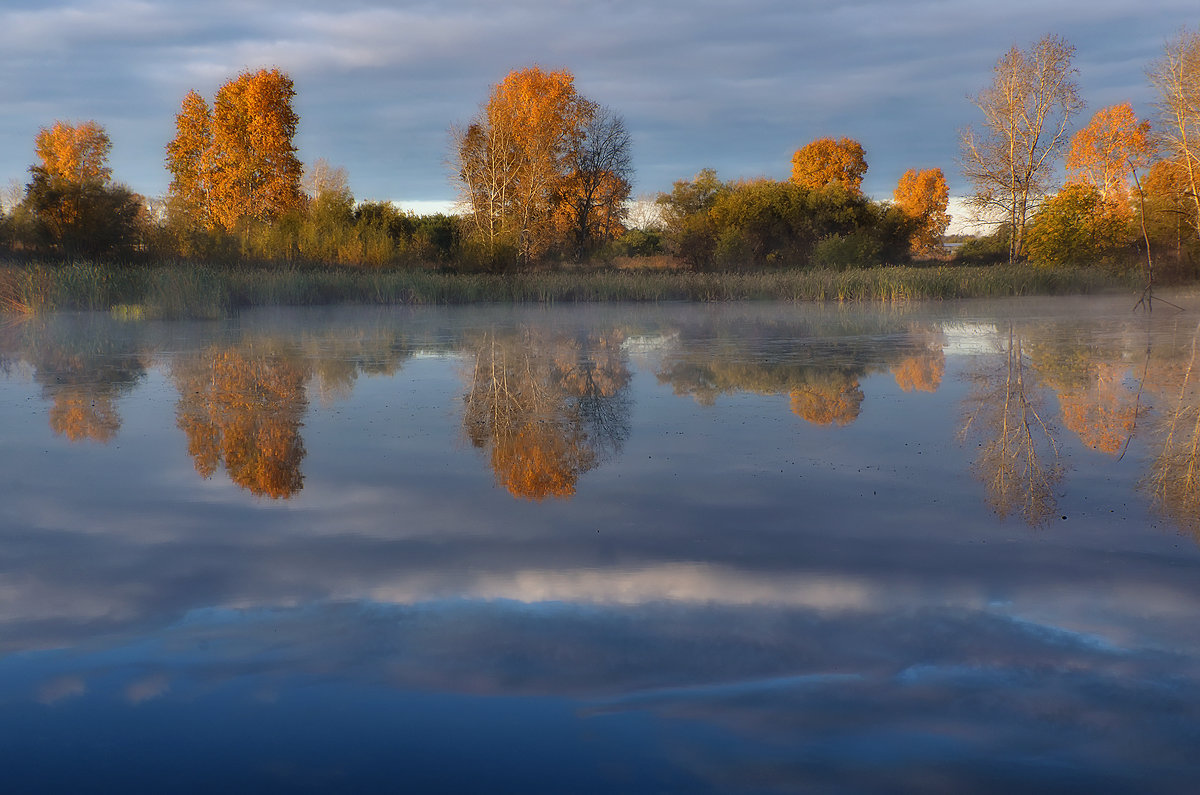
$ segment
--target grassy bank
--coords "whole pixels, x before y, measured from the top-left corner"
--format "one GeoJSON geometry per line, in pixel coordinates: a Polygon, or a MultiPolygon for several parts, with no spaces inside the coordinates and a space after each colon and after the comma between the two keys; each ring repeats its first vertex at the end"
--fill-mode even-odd
{"type": "Polygon", "coordinates": [[[240,307],[270,305],[365,304],[446,304],[480,302],[711,301],[774,299],[796,301],[888,301],[1092,293],[1136,287],[1137,276],[1115,276],[1096,269],[1041,270],[1028,267],[885,267],[842,271],[802,270],[701,273],[673,271],[632,271],[536,272],[502,275],[445,273],[421,270],[217,268],[187,265],[117,268],[86,263],[68,265],[0,266],[0,312],[23,313],[63,310],[101,310],[141,318],[217,318],[240,307]]]}

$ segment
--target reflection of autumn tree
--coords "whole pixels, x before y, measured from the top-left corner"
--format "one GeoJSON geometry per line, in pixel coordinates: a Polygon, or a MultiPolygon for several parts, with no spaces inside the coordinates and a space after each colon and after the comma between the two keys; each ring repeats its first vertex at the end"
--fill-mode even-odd
{"type": "Polygon", "coordinates": [[[942,334],[914,329],[912,333],[920,347],[891,368],[892,373],[898,386],[905,392],[910,392],[915,390],[932,393],[936,392],[940,385],[945,372],[945,357],[942,334]]]}
{"type": "Polygon", "coordinates": [[[1055,507],[1054,487],[1062,478],[1058,444],[1052,431],[1043,418],[1041,395],[1020,336],[1010,327],[1000,346],[998,366],[985,368],[973,374],[966,421],[962,430],[962,438],[978,438],[980,443],[974,470],[987,488],[989,504],[1001,518],[1017,512],[1030,524],[1041,524],[1047,520],[1055,507]]]}
{"type": "Polygon", "coordinates": [[[940,383],[944,369],[941,333],[912,327],[905,336],[894,335],[894,329],[845,327],[845,337],[825,336],[818,347],[799,342],[781,345],[780,340],[807,340],[807,336],[792,325],[779,331],[769,326],[689,330],[681,331],[681,346],[665,355],[657,373],[658,382],[670,384],[675,394],[690,396],[702,405],[712,405],[720,395],[748,392],[763,395],[788,395],[793,413],[811,423],[821,425],[848,425],[858,418],[865,397],[859,380],[877,370],[891,368],[902,388],[934,391],[940,383]]]}
{"type": "Polygon", "coordinates": [[[117,435],[122,422],[115,402],[145,374],[142,358],[130,344],[99,328],[85,325],[81,327],[70,326],[56,333],[46,329],[31,329],[27,355],[35,370],[35,380],[42,385],[43,396],[52,401],[48,421],[53,431],[73,442],[86,441],[109,442],[117,435]]]}
{"type": "Polygon", "coordinates": [[[1094,369],[1093,377],[1084,384],[1071,389],[1060,389],[1058,394],[1064,426],[1078,436],[1083,443],[1092,448],[1111,455],[1116,455],[1121,452],[1134,429],[1138,406],[1136,390],[1125,381],[1126,366],[1110,363],[1098,363],[1094,369]]]}
{"type": "Polygon", "coordinates": [[[620,347],[622,339],[619,333],[583,337],[555,337],[545,333],[526,330],[510,337],[488,334],[474,344],[475,360],[465,401],[464,426],[474,447],[490,449],[491,464],[498,482],[518,497],[535,500],[573,496],[579,476],[593,468],[605,455],[617,453],[628,434],[628,402],[624,391],[631,378],[620,347]]]}
{"type": "Polygon", "coordinates": [[[301,462],[306,452],[299,431],[308,405],[304,385],[308,375],[307,367],[276,354],[260,354],[250,349],[212,347],[176,364],[174,374],[181,395],[177,409],[177,423],[187,436],[189,453],[193,456],[197,471],[207,479],[223,464],[233,482],[255,494],[276,498],[292,496],[302,488],[301,462]]]}
{"type": "Polygon", "coordinates": [[[1078,336],[1057,333],[1034,345],[1027,346],[1041,383],[1057,392],[1063,425],[1078,436],[1081,442],[1091,448],[1110,455],[1117,455],[1123,450],[1134,429],[1138,407],[1137,387],[1127,380],[1128,366],[1122,363],[1120,350],[1098,344],[1089,334],[1078,336]]]}
{"type": "Polygon", "coordinates": [[[824,425],[834,424],[847,425],[856,420],[860,413],[864,396],[857,379],[836,374],[834,378],[815,380],[795,388],[791,392],[791,410],[798,416],[813,424],[824,425]]]}

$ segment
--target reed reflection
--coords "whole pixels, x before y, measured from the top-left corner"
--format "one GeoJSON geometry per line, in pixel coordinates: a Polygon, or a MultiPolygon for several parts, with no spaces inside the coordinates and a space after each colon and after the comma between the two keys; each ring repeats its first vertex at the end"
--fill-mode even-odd
{"type": "Polygon", "coordinates": [[[1015,513],[1031,525],[1044,524],[1056,508],[1055,489],[1063,476],[1058,438],[1046,420],[1044,392],[1038,380],[1023,338],[1011,322],[997,340],[998,350],[995,355],[979,358],[980,366],[968,376],[971,386],[961,438],[979,443],[973,466],[976,475],[986,487],[988,504],[1001,519],[1015,513]]]}
{"type": "Polygon", "coordinates": [[[516,497],[536,501],[552,498],[568,498],[575,493],[579,477],[607,458],[618,454],[629,432],[629,400],[626,393],[630,375],[619,331],[571,335],[526,327],[509,334],[490,331],[467,344],[474,357],[464,401],[463,427],[474,447],[488,451],[496,481],[516,497]]]}
{"type": "Polygon", "coordinates": [[[299,431],[309,402],[304,388],[311,371],[305,360],[277,353],[262,353],[252,346],[238,347],[213,346],[177,359],[171,371],[181,395],[177,407],[177,425],[187,436],[188,451],[199,474],[208,479],[222,465],[233,482],[254,494],[278,499],[293,496],[303,487],[303,476],[300,467],[306,451],[299,431]]]}

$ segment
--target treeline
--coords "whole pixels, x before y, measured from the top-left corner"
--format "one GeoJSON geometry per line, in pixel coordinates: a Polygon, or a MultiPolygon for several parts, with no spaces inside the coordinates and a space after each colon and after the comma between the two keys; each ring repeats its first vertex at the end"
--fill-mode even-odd
{"type": "Polygon", "coordinates": [[[1141,262],[1153,279],[1156,262],[1182,276],[1195,277],[1200,248],[1200,108],[1195,87],[1200,84],[1200,32],[1182,31],[1166,44],[1163,55],[1147,72],[1157,96],[1155,121],[1139,120],[1128,102],[1101,108],[1083,128],[1071,133],[1074,120],[1084,107],[1075,78],[1074,47],[1058,36],[1046,36],[1024,51],[1015,46],[996,62],[993,81],[973,99],[984,121],[965,130],[961,138],[963,171],[975,190],[970,200],[977,212],[997,227],[989,236],[961,245],[960,257],[977,262],[1005,260],[1047,267],[1082,265],[1127,266],[1141,262]],[[1065,181],[1056,181],[1059,164],[1065,166],[1065,181]]]}
{"type": "Polygon", "coordinates": [[[275,69],[244,73],[220,86],[211,102],[193,90],[183,100],[164,162],[172,178],[166,198],[149,201],[114,181],[107,163],[111,142],[99,123],[56,123],[36,137],[37,158],[23,197],[4,214],[0,243],[9,253],[68,260],[318,263],[378,267],[417,266],[500,272],[516,267],[653,258],[653,263],[695,269],[812,264],[836,267],[903,261],[913,252],[934,249],[948,221],[946,184],[940,170],[908,173],[892,205],[864,198],[860,184],[867,167],[862,147],[851,139],[816,141],[795,153],[793,180],[721,182],[707,170],[644,205],[641,223],[631,222],[631,139],[621,115],[579,94],[569,71],[514,70],[493,88],[473,120],[452,130],[453,176],[463,211],[456,215],[413,215],[385,201],[356,201],[343,170],[319,160],[305,169],[296,157],[293,140],[299,120],[291,105],[295,92],[291,78],[275,69]]]}
{"type": "MultiPolygon", "coordinates": [[[[113,181],[107,161],[111,143],[99,123],[57,123],[38,132],[29,183],[0,219],[0,248],[14,255],[69,260],[307,263],[503,272],[517,268],[586,262],[709,270],[784,267],[833,269],[951,258],[945,247],[949,196],[942,169],[909,170],[899,181],[890,202],[864,197],[860,186],[868,167],[862,144],[852,139],[819,138],[794,152],[790,179],[723,180],[708,168],[652,199],[631,202],[631,137],[620,114],[580,94],[569,71],[515,70],[494,86],[473,119],[451,129],[451,166],[460,214],[415,216],[386,201],[356,201],[343,170],[319,160],[305,168],[295,155],[294,83],[277,68],[246,72],[220,86],[211,102],[193,90],[182,101],[164,163],[172,178],[166,198],[150,200],[113,181]]],[[[953,244],[954,259],[968,264],[1027,263],[1037,266],[1167,267],[1191,276],[1200,257],[1200,73],[1200,32],[1182,31],[1148,72],[1158,96],[1155,124],[1137,118],[1128,102],[1103,108],[1081,129],[1071,132],[1082,105],[1072,63],[1074,47],[1049,35],[1025,51],[1014,47],[996,63],[993,82],[973,98],[984,121],[963,131],[962,170],[975,191],[968,198],[991,233],[953,244]]]]}

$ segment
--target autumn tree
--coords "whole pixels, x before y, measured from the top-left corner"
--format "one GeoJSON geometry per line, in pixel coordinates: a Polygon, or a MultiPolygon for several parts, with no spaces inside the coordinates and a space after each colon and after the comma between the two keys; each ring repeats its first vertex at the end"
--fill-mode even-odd
{"type": "Polygon", "coordinates": [[[1023,257],[1026,227],[1040,200],[1050,189],[1049,177],[1066,144],[1070,120],[1082,106],[1071,63],[1075,48],[1056,35],[1045,36],[1026,51],[1013,46],[995,65],[992,83],[973,99],[984,117],[981,128],[968,127],[961,136],[963,172],[976,189],[970,201],[984,218],[1001,217],[1008,228],[1009,262],[1023,257]]]}
{"type": "Polygon", "coordinates": [[[1055,267],[1093,265],[1111,258],[1116,252],[1130,242],[1129,214],[1120,210],[1118,205],[1103,200],[1099,188],[1089,184],[1067,184],[1054,196],[1044,202],[1031,221],[1027,234],[1027,251],[1030,261],[1038,265],[1055,267]]]}
{"type": "Polygon", "coordinates": [[[564,200],[569,204],[564,210],[577,242],[594,234],[593,212],[607,219],[610,231],[618,231],[624,200],[628,196],[629,140],[622,119],[579,94],[570,71],[547,72],[536,66],[512,72],[496,86],[476,117],[465,127],[452,130],[453,168],[471,236],[482,244],[488,256],[495,260],[509,247],[525,263],[545,255],[554,241],[554,214],[564,200]]]}
{"type": "Polygon", "coordinates": [[[210,216],[211,177],[209,160],[212,150],[212,120],[208,102],[193,89],[185,97],[176,118],[176,136],[167,146],[167,167],[172,176],[168,191],[172,214],[198,228],[210,228],[215,224],[210,216]]]}
{"type": "Polygon", "coordinates": [[[1091,185],[1096,188],[1102,201],[1113,204],[1115,210],[1128,212],[1129,181],[1134,169],[1145,166],[1150,153],[1150,126],[1148,122],[1139,121],[1130,104],[1123,103],[1104,108],[1097,112],[1088,124],[1073,136],[1065,164],[1069,181],[1091,185]]]}
{"type": "Polygon", "coordinates": [[[107,163],[111,142],[103,127],[92,120],[76,125],[58,121],[52,127],[40,129],[35,141],[35,150],[41,163],[30,167],[31,180],[26,187],[23,208],[31,215],[40,242],[66,256],[101,256],[128,248],[133,242],[141,199],[124,187],[111,183],[111,170],[107,163]]]}
{"type": "Polygon", "coordinates": [[[910,243],[913,252],[929,254],[940,249],[941,241],[950,221],[947,211],[949,201],[947,183],[940,167],[921,171],[907,170],[899,181],[894,193],[894,204],[912,220],[915,227],[910,243]]]}
{"type": "Polygon", "coordinates": [[[862,180],[868,168],[863,147],[858,141],[845,137],[836,141],[830,137],[815,140],[796,151],[792,159],[792,181],[801,186],[816,189],[822,188],[832,183],[839,183],[853,194],[860,195],[862,180]]]}
{"type": "Polygon", "coordinates": [[[1160,144],[1168,158],[1175,161],[1179,177],[1184,186],[1190,208],[1189,225],[1194,236],[1200,237],[1200,31],[1190,31],[1185,29],[1166,45],[1163,57],[1149,71],[1150,81],[1158,91],[1158,135],[1160,144]]]}
{"type": "Polygon", "coordinates": [[[302,205],[300,182],[302,169],[293,142],[299,118],[291,106],[295,91],[291,78],[277,69],[262,69],[256,72],[246,72],[220,86],[211,108],[194,90],[186,96],[176,119],[177,135],[167,147],[167,168],[173,175],[170,190],[175,209],[189,214],[207,228],[233,231],[248,221],[270,222],[302,205]]]}
{"type": "Polygon", "coordinates": [[[621,116],[606,107],[596,106],[582,130],[580,139],[567,156],[567,171],[563,176],[556,201],[558,218],[565,231],[577,257],[582,257],[595,241],[609,240],[625,231],[623,223],[631,188],[629,179],[632,173],[631,139],[621,116]]]}
{"type": "Polygon", "coordinates": [[[1162,252],[1167,252],[1177,261],[1183,260],[1185,251],[1193,250],[1198,242],[1193,230],[1194,208],[1186,187],[1187,175],[1176,160],[1157,160],[1151,165],[1146,174],[1140,181],[1140,194],[1137,208],[1140,223],[1144,224],[1152,244],[1161,257],[1162,252]]]}

